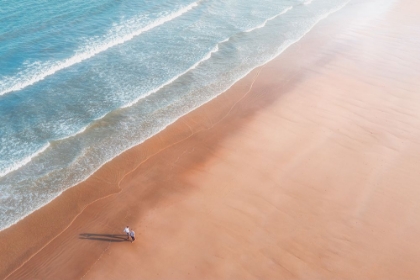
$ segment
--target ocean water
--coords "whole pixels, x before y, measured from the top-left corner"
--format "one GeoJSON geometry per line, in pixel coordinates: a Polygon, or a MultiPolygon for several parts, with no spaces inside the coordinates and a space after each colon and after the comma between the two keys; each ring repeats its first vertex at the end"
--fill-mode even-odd
{"type": "Polygon", "coordinates": [[[317,22],[346,5],[349,0],[185,0],[98,0],[94,1],[72,0],[41,1],[37,0],[0,0],[0,230],[8,227],[49,202],[68,188],[84,180],[101,166],[122,152],[154,135],[179,118],[217,96],[253,69],[269,61],[303,37],[317,22]]]}

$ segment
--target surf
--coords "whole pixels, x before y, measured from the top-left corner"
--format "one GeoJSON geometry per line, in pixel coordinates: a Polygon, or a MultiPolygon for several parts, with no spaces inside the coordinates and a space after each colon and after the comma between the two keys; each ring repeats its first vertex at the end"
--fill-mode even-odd
{"type": "Polygon", "coordinates": [[[46,144],[42,146],[42,147],[30,155],[27,156],[13,164],[9,166],[3,167],[2,171],[1,169],[0,172],[0,178],[3,177],[8,174],[19,169],[20,168],[26,165],[30,162],[32,161],[32,159],[36,157],[42,153],[47,150],[48,147],[50,147],[50,143],[46,143],[46,144]]]}
{"type": "Polygon", "coordinates": [[[217,44],[212,50],[205,55],[202,59],[198,61],[186,70],[183,72],[173,77],[162,84],[158,87],[137,98],[129,103],[121,107],[121,109],[127,108],[132,106],[137,103],[142,99],[143,99],[152,94],[155,93],[166,86],[170,85],[172,83],[198,66],[203,62],[211,58],[212,54],[218,52],[219,48],[217,44]]]}
{"type": "Polygon", "coordinates": [[[286,8],[278,14],[265,20],[263,23],[255,27],[249,29],[244,32],[247,33],[248,33],[253,31],[257,29],[263,28],[267,23],[268,22],[275,19],[280,16],[285,14],[289,11],[293,9],[293,6],[290,6],[286,8]]]}
{"type": "Polygon", "coordinates": [[[20,72],[13,76],[5,77],[0,81],[0,96],[12,92],[21,90],[36,83],[41,81],[47,77],[52,75],[57,72],[89,59],[118,45],[125,43],[142,34],[179,17],[198,6],[200,1],[197,1],[153,21],[147,25],[122,36],[114,35],[118,30],[125,26],[118,26],[113,29],[107,37],[112,37],[110,39],[88,45],[82,48],[71,57],[61,61],[54,62],[50,61],[45,63],[39,62],[32,63],[27,69],[20,72]]]}

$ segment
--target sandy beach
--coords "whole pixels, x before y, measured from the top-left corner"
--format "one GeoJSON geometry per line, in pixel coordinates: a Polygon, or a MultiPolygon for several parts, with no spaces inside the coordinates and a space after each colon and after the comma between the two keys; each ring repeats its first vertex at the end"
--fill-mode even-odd
{"type": "Polygon", "coordinates": [[[272,61],[256,69],[218,97],[180,119],[160,133],[109,162],[86,181],[66,191],[51,203],[0,233],[0,279],[419,279],[420,271],[417,261],[420,257],[420,139],[420,48],[420,4],[413,0],[396,1],[381,11],[373,10],[370,2],[355,0],[317,25],[303,38],[272,61]],[[136,231],[136,242],[126,242],[123,230],[127,224],[136,231]]]}

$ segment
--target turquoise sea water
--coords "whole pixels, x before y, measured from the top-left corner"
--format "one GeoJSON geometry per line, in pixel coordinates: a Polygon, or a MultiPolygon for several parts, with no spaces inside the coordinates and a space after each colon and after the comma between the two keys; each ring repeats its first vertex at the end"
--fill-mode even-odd
{"type": "Polygon", "coordinates": [[[6,228],[58,196],[61,192],[85,179],[102,165],[124,151],[157,133],[180,117],[220,94],[253,69],[271,60],[309,31],[317,22],[344,6],[349,0],[218,0],[214,1],[198,0],[101,0],[93,1],[71,0],[28,0],[16,1],[0,0],[0,230],[6,228]]]}

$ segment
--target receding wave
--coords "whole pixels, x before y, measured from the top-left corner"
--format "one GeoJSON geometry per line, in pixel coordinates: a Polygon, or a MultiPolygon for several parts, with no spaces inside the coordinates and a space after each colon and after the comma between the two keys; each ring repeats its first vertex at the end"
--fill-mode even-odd
{"type": "Polygon", "coordinates": [[[249,29],[245,31],[247,33],[260,28],[263,28],[267,23],[268,22],[276,18],[281,15],[285,14],[286,13],[292,9],[293,9],[293,6],[290,6],[286,8],[278,14],[265,20],[263,23],[255,27],[249,29]]]}
{"type": "Polygon", "coordinates": [[[115,46],[126,42],[143,33],[163,24],[180,16],[197,6],[199,1],[197,1],[176,11],[154,21],[146,26],[131,32],[131,33],[102,42],[98,44],[87,47],[78,53],[71,57],[62,61],[54,62],[48,62],[45,64],[38,62],[31,65],[35,68],[28,71],[21,71],[15,76],[7,77],[0,82],[0,96],[13,91],[17,91],[34,84],[42,80],[48,76],[52,75],[56,72],[74,65],[90,58],[115,46]]]}
{"type": "Polygon", "coordinates": [[[125,108],[130,107],[136,103],[140,100],[158,91],[164,87],[172,83],[180,77],[184,75],[195,68],[204,61],[209,59],[213,53],[217,52],[219,49],[219,44],[220,44],[228,40],[228,39],[225,40],[219,43],[209,52],[200,60],[183,72],[175,76],[158,87],[137,98],[129,103],[121,107],[121,108],[125,108]]]}
{"type": "Polygon", "coordinates": [[[84,126],[77,131],[72,134],[56,139],[52,140],[53,141],[61,141],[78,135],[84,132],[89,126],[90,125],[86,125],[84,126]]]}
{"type": "Polygon", "coordinates": [[[50,145],[50,143],[48,143],[46,144],[34,153],[30,155],[19,161],[13,165],[6,168],[2,170],[0,170],[0,177],[2,177],[8,174],[9,173],[14,171],[29,163],[32,159],[40,154],[46,150],[50,145]]]}

